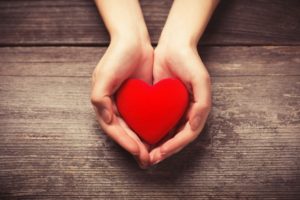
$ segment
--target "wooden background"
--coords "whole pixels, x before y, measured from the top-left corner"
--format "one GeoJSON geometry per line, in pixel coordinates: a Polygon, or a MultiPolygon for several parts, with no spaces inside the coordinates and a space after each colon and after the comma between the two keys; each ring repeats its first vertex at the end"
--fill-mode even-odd
{"type": "MultiPolygon", "coordinates": [[[[0,199],[200,199],[299,199],[300,195],[300,14],[300,0],[227,0],[221,2],[199,45],[199,52],[212,77],[213,93],[213,108],[206,126],[199,138],[178,154],[147,170],[141,170],[130,155],[105,135],[98,126],[89,99],[91,74],[94,67],[103,54],[109,42],[109,37],[92,1],[88,0],[0,0],[0,199]]],[[[154,46],[157,41],[171,5],[172,1],[165,0],[140,1],[154,46]]]]}

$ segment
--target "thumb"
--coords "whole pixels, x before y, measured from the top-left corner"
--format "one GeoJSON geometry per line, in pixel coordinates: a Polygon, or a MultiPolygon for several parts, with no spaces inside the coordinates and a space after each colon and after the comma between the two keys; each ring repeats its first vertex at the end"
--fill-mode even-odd
{"type": "Polygon", "coordinates": [[[94,88],[93,86],[91,97],[91,103],[92,103],[99,114],[101,118],[106,124],[110,124],[112,122],[113,116],[113,105],[111,97],[110,97],[108,92],[105,92],[106,90],[104,86],[102,85],[104,85],[103,81],[95,81],[94,88]]]}
{"type": "Polygon", "coordinates": [[[197,104],[199,103],[193,103],[188,114],[189,121],[191,129],[194,131],[196,131],[200,125],[202,116],[201,115],[201,110],[199,105],[197,104]]]}
{"type": "Polygon", "coordinates": [[[192,130],[198,132],[196,131],[202,130],[203,127],[205,122],[206,121],[210,111],[211,107],[210,103],[204,103],[197,102],[193,103],[188,113],[188,117],[190,126],[192,130]]]}
{"type": "Polygon", "coordinates": [[[189,117],[189,120],[190,126],[193,131],[198,131],[202,129],[210,111],[211,107],[211,88],[210,79],[208,73],[202,73],[203,75],[199,77],[195,78],[192,78],[191,83],[193,94],[193,102],[190,109],[188,119],[189,117]]]}

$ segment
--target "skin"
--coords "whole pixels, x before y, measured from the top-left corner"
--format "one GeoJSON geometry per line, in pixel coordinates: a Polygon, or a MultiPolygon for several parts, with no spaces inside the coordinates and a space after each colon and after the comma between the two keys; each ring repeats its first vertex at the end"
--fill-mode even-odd
{"type": "Polygon", "coordinates": [[[197,51],[197,44],[219,0],[175,0],[171,9],[157,46],[154,52],[151,45],[148,32],[145,24],[141,9],[137,0],[128,0],[124,1],[116,0],[95,0],[96,4],[110,35],[111,39],[110,45],[93,72],[92,85],[91,101],[94,106],[95,112],[100,125],[105,132],[110,137],[135,157],[141,168],[145,168],[149,166],[157,163],[178,152],[191,142],[197,138],[204,126],[211,107],[211,87],[209,75],[197,51]],[[186,85],[191,94],[191,100],[189,109],[186,116],[186,120],[177,131],[174,137],[170,137],[153,149],[141,141],[137,135],[129,128],[119,115],[114,101],[113,96],[116,91],[125,80],[129,78],[139,78],[149,83],[156,82],[169,77],[177,77],[186,85]]]}
{"type": "Polygon", "coordinates": [[[106,134],[135,157],[142,168],[144,168],[150,164],[149,150],[147,145],[142,142],[133,131],[131,131],[119,115],[117,111],[113,96],[116,91],[123,82],[129,78],[138,78],[152,84],[153,58],[153,49],[150,43],[149,36],[138,1],[134,0],[121,1],[117,0],[95,0],[96,4],[102,16],[104,22],[109,32],[111,39],[110,45],[96,67],[93,73],[92,84],[91,101],[94,106],[98,122],[106,134]]]}
{"type": "Polygon", "coordinates": [[[154,54],[154,64],[153,68],[154,84],[162,79],[170,77],[177,77],[183,82],[191,93],[190,104],[186,117],[186,121],[178,130],[174,137],[170,138],[162,144],[155,148],[150,153],[150,160],[151,164],[155,164],[178,152],[191,142],[197,138],[204,126],[211,108],[211,86],[210,77],[197,51],[197,44],[204,31],[211,16],[218,3],[218,0],[175,0],[171,9],[154,54]]]}

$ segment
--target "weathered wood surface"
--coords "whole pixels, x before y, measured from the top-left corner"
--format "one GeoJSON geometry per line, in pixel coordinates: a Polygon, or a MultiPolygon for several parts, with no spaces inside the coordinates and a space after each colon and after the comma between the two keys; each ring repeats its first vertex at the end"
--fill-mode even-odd
{"type": "Polygon", "coordinates": [[[299,47],[207,47],[199,50],[212,76],[214,106],[206,127],[200,137],[177,155],[146,171],[138,168],[131,156],[113,142],[99,129],[89,100],[90,76],[92,69],[104,51],[104,48],[74,47],[0,48],[0,199],[18,197],[30,199],[98,198],[140,199],[159,198],[164,199],[223,198],[244,198],[297,199],[300,195],[300,74],[299,47]]]}
{"type": "MultiPolygon", "coordinates": [[[[109,38],[92,0],[74,0],[70,1],[58,0],[0,0],[0,45],[63,45],[108,45],[109,38]]],[[[299,45],[300,41],[299,37],[300,33],[300,0],[255,0],[251,1],[245,0],[227,0],[221,2],[201,41],[202,44],[213,45],[299,45]]],[[[156,43],[166,19],[172,2],[171,0],[154,1],[143,0],[141,2],[145,17],[146,22],[153,42],[156,43]]]]}
{"type": "MultiPolygon", "coordinates": [[[[0,47],[0,88],[0,199],[161,199],[299,199],[300,193],[300,26],[300,0],[252,0],[231,0],[221,1],[200,43],[207,46],[199,48],[200,54],[212,77],[213,95],[213,109],[206,126],[200,137],[181,152],[158,165],[146,170],[140,170],[133,158],[104,134],[98,126],[89,100],[90,78],[93,69],[103,54],[109,42],[109,38],[92,0],[76,0],[72,1],[56,0],[0,0],[0,47]],[[59,47],[68,45],[78,47],[59,47]]],[[[153,43],[156,44],[172,2],[168,0],[154,1],[141,0],[141,4],[153,43]]]]}

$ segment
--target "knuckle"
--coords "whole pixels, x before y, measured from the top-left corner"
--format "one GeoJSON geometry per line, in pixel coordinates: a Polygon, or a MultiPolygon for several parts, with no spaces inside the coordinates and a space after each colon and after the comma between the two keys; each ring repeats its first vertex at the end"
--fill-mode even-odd
{"type": "Polygon", "coordinates": [[[100,96],[97,94],[92,94],[90,98],[91,103],[96,106],[99,106],[101,104],[101,100],[102,100],[101,96],[100,96]]]}

